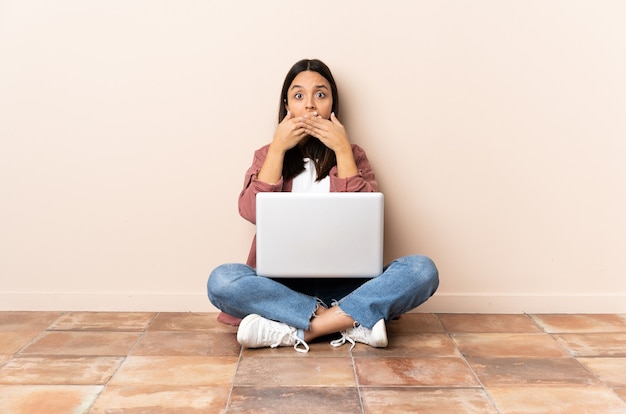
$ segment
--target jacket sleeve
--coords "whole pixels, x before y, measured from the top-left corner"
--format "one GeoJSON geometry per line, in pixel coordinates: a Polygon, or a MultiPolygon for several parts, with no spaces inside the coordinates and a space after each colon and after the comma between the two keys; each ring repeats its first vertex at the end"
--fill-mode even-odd
{"type": "Polygon", "coordinates": [[[376,179],[365,152],[362,148],[353,143],[352,148],[358,171],[357,175],[345,178],[339,178],[337,174],[337,166],[333,167],[330,172],[330,192],[378,192],[378,185],[376,179]]]}
{"type": "Polygon", "coordinates": [[[282,177],[276,184],[270,184],[263,182],[258,179],[258,174],[264,162],[268,152],[269,144],[255,151],[252,164],[248,169],[245,175],[243,188],[239,196],[238,202],[239,212],[242,217],[256,225],[256,194],[260,192],[278,192],[282,191],[283,185],[283,181],[282,177]]]}

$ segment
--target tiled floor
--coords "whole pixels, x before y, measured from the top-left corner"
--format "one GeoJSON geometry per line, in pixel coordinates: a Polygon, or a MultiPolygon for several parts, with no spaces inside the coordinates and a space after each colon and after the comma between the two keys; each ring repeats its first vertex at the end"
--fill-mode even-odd
{"type": "Polygon", "coordinates": [[[236,328],[218,323],[213,313],[0,312],[0,412],[5,414],[106,413],[414,413],[626,413],[626,315],[528,315],[410,314],[388,324],[389,348],[378,350],[359,343],[351,352],[348,345],[334,349],[325,341],[312,344],[309,354],[300,354],[289,348],[242,350],[235,340],[236,328]]]}

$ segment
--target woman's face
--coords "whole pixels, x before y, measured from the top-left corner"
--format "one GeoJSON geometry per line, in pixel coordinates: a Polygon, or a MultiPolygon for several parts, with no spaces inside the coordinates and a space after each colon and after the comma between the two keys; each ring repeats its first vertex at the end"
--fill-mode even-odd
{"type": "Polygon", "coordinates": [[[323,76],[316,72],[312,71],[303,71],[296,76],[288,89],[287,96],[286,108],[295,117],[316,114],[326,119],[330,118],[333,103],[331,87],[329,83],[323,76]]]}

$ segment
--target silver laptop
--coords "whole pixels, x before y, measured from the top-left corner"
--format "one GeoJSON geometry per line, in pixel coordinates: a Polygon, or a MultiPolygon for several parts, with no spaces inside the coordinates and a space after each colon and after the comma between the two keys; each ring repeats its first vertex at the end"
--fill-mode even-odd
{"type": "Polygon", "coordinates": [[[269,277],[375,277],[382,273],[383,261],[383,213],[384,201],[382,193],[309,193],[270,192],[256,194],[257,275],[269,277]]]}

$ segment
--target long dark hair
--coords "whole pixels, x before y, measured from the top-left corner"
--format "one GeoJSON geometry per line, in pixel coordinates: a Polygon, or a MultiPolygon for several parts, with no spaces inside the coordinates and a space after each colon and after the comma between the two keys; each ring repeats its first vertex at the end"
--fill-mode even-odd
{"type": "MultiPolygon", "coordinates": [[[[325,146],[320,140],[314,137],[309,137],[305,144],[296,146],[285,153],[283,164],[283,179],[286,180],[293,178],[304,170],[304,162],[303,158],[309,158],[315,165],[317,176],[316,181],[320,181],[328,175],[332,167],[336,165],[336,157],[334,151],[325,146]]],[[[328,66],[318,59],[304,59],[295,63],[286,75],[281,92],[278,116],[279,124],[287,114],[286,103],[289,88],[296,76],[300,73],[306,71],[313,71],[318,73],[322,76],[329,82],[333,101],[332,106],[332,111],[338,116],[339,99],[336,83],[328,66]]]]}

